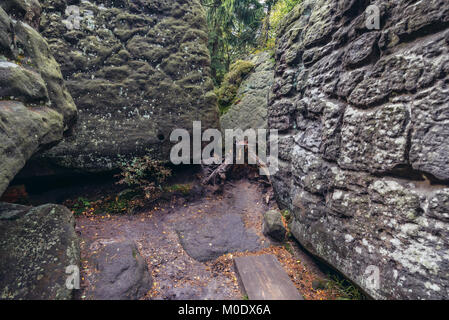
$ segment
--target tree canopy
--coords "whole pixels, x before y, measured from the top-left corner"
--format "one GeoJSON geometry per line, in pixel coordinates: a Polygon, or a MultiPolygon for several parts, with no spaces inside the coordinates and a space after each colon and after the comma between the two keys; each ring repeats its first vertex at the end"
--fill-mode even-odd
{"type": "Polygon", "coordinates": [[[275,25],[270,24],[271,19],[278,23],[280,19],[302,0],[201,0],[202,4],[206,9],[209,35],[209,50],[211,55],[212,67],[212,75],[217,85],[220,84],[224,76],[229,70],[230,65],[235,61],[244,57],[256,49],[262,49],[274,46],[275,31],[274,31],[275,25]]]}

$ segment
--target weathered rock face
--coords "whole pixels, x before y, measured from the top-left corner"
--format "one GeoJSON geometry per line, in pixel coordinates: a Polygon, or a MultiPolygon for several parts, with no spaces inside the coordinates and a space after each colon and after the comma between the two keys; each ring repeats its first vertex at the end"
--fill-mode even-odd
{"type": "Polygon", "coordinates": [[[198,0],[168,1],[129,0],[111,1],[57,1],[43,0],[43,16],[40,22],[40,30],[50,44],[52,51],[60,65],[69,90],[77,105],[80,114],[78,123],[74,130],[75,134],[45,154],[45,159],[65,167],[91,171],[100,171],[116,168],[119,158],[129,158],[149,152],[156,158],[167,160],[171,146],[169,139],[171,131],[176,128],[191,128],[193,120],[201,120],[203,128],[216,128],[218,124],[218,113],[210,72],[210,60],[207,48],[207,36],[204,12],[198,0]],[[80,19],[72,19],[79,14],[80,19]],[[78,9],[67,6],[76,5],[78,9]]]}
{"type": "Polygon", "coordinates": [[[280,131],[280,171],[272,178],[279,202],[292,211],[294,218],[291,228],[292,233],[305,247],[337,268],[375,298],[422,299],[440,299],[449,297],[449,30],[449,3],[445,1],[370,1],[380,9],[380,30],[366,28],[368,1],[306,0],[285,19],[277,42],[275,80],[269,101],[268,118],[269,127],[280,131]],[[375,280],[378,269],[379,281],[375,280]]]}
{"type": "Polygon", "coordinates": [[[246,229],[241,215],[232,213],[224,215],[211,215],[204,219],[199,223],[196,221],[189,221],[180,223],[175,227],[181,244],[190,257],[198,261],[203,262],[213,260],[225,254],[234,252],[245,251],[256,251],[264,247],[259,238],[254,232],[246,229]]]}
{"type": "Polygon", "coordinates": [[[97,300],[136,300],[143,297],[152,287],[152,279],[146,263],[144,259],[140,254],[134,242],[132,241],[121,241],[123,242],[98,243],[99,246],[91,258],[92,262],[95,267],[92,283],[92,292],[87,294],[87,298],[97,300]]]}
{"type": "Polygon", "coordinates": [[[74,216],[67,208],[57,205],[45,205],[33,208],[12,204],[0,203],[0,299],[37,299],[41,300],[68,299],[72,298],[72,289],[67,288],[66,283],[71,273],[76,271],[66,267],[73,266],[79,267],[80,261],[79,244],[77,236],[74,230],[74,216]]]}
{"type": "Polygon", "coordinates": [[[263,52],[252,57],[251,60],[255,66],[253,70],[242,83],[239,88],[236,98],[237,102],[232,105],[227,113],[223,115],[220,119],[222,129],[235,129],[239,128],[245,130],[250,128],[255,129],[267,127],[267,105],[268,95],[274,79],[274,60],[268,52],[263,52]]]}
{"type": "Polygon", "coordinates": [[[263,229],[263,233],[277,241],[283,241],[285,238],[287,232],[283,223],[281,213],[277,210],[270,210],[264,213],[263,229]]]}
{"type": "Polygon", "coordinates": [[[1,2],[0,7],[0,196],[12,179],[32,155],[62,140],[64,131],[68,130],[76,120],[76,108],[71,97],[65,87],[59,67],[51,54],[46,42],[32,26],[36,25],[39,18],[40,8],[38,1],[30,1],[10,0],[1,2]]]}

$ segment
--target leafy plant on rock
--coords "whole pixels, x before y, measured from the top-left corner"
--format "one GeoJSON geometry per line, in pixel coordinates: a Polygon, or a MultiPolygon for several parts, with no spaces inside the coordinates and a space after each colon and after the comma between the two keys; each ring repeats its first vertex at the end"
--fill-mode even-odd
{"type": "Polygon", "coordinates": [[[120,178],[117,184],[123,184],[141,190],[145,196],[146,199],[151,200],[157,199],[162,194],[162,185],[172,173],[170,169],[166,167],[162,161],[152,159],[149,155],[141,157],[135,157],[132,161],[123,163],[121,167],[121,173],[117,175],[120,178]]]}

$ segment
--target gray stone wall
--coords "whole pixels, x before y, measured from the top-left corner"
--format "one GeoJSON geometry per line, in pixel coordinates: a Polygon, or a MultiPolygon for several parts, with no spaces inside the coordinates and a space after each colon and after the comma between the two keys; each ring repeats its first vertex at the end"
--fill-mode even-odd
{"type": "Polygon", "coordinates": [[[280,171],[272,178],[279,203],[293,212],[292,233],[306,248],[338,269],[375,298],[400,299],[440,299],[449,297],[449,24],[449,3],[445,1],[356,1],[305,0],[284,20],[276,48],[275,80],[268,105],[268,127],[280,130],[280,171]],[[380,13],[380,30],[366,28],[367,7],[371,4],[378,6],[380,13]],[[379,281],[372,281],[372,270],[379,270],[379,281]]]}
{"type": "Polygon", "coordinates": [[[274,80],[274,61],[269,52],[263,52],[252,56],[248,59],[255,64],[254,68],[241,84],[236,95],[236,101],[224,115],[220,117],[220,121],[222,129],[235,129],[239,128],[243,130],[250,129],[267,128],[267,107],[268,95],[274,80]]]}
{"type": "Polygon", "coordinates": [[[64,84],[59,66],[53,57],[47,43],[33,26],[37,26],[40,16],[41,7],[37,1],[6,0],[1,2],[0,7],[0,196],[4,191],[9,183],[22,168],[31,156],[55,144],[63,139],[63,133],[69,130],[73,125],[76,119],[77,113],[75,105],[64,84]]]}
{"type": "Polygon", "coordinates": [[[86,171],[101,171],[116,168],[121,158],[129,159],[149,152],[155,158],[167,160],[171,146],[169,139],[171,131],[176,128],[191,128],[193,120],[201,120],[203,127],[218,128],[218,110],[210,76],[210,60],[207,45],[207,32],[204,11],[198,0],[169,1],[165,0],[152,1],[146,0],[90,1],[42,0],[43,16],[40,22],[40,30],[47,39],[54,55],[59,63],[65,80],[79,110],[79,120],[72,136],[45,154],[41,159],[68,168],[86,171]],[[79,9],[79,28],[68,29],[65,20],[72,21],[66,11],[69,5],[76,5],[79,9]]]}

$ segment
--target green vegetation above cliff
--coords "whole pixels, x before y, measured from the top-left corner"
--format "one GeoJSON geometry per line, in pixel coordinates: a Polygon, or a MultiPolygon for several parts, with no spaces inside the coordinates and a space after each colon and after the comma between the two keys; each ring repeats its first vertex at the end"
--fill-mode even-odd
{"type": "Polygon", "coordinates": [[[254,69],[254,64],[249,61],[238,60],[230,66],[230,70],[224,77],[223,81],[220,87],[216,90],[220,111],[222,114],[226,112],[229,106],[233,103],[240,85],[245,76],[254,69]]]}
{"type": "Polygon", "coordinates": [[[201,1],[207,12],[207,18],[209,38],[208,44],[211,57],[212,69],[212,75],[217,86],[224,80],[225,74],[229,71],[232,63],[239,59],[243,59],[249,54],[258,51],[273,48],[276,36],[276,29],[281,19],[297,5],[302,0],[267,0],[263,1],[257,0],[203,0],[201,1]]]}

